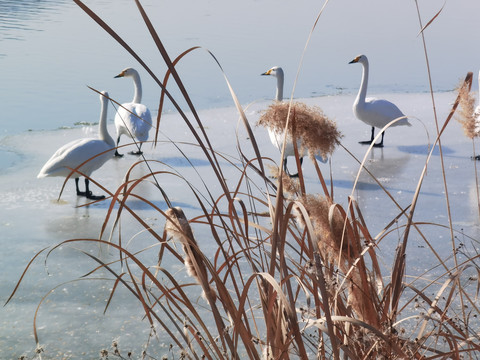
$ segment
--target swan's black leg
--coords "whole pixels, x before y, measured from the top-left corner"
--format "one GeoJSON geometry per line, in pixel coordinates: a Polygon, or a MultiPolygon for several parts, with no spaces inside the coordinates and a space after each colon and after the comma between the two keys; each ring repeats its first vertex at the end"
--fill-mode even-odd
{"type": "Polygon", "coordinates": [[[79,178],[77,177],[76,179],[75,177],[76,191],[77,196],[86,196],[86,192],[84,192],[80,191],[79,186],[79,178]]]}
{"type": "Polygon", "coordinates": [[[85,179],[85,184],[86,190],[85,195],[87,199],[96,200],[100,200],[105,198],[105,196],[101,195],[97,196],[93,195],[91,191],[89,189],[89,181],[86,177],[85,179]]]}
{"type": "MultiPolygon", "coordinates": [[[[371,134],[371,139],[366,141],[361,141],[359,142],[360,144],[369,145],[374,141],[374,127],[372,127],[371,134]]],[[[373,147],[383,147],[384,132],[382,132],[382,137],[380,142],[378,143],[373,145],[373,147]]]]}
{"type": "Polygon", "coordinates": [[[372,127],[371,134],[371,139],[366,141],[361,141],[358,143],[362,144],[369,145],[373,142],[374,138],[374,127],[372,127]]]}
{"type": "Polygon", "coordinates": [[[141,149],[143,142],[140,142],[139,145],[138,151],[134,152],[136,151],[131,151],[130,154],[135,155],[141,155],[144,153],[141,150],[141,149]]]}
{"type": "Polygon", "coordinates": [[[383,131],[382,134],[380,135],[382,135],[380,143],[375,144],[372,146],[377,147],[383,147],[384,133],[383,131]]]}
{"type": "MultiPolygon", "coordinates": [[[[123,154],[121,154],[118,152],[118,148],[117,150],[116,148],[114,156],[115,155],[117,157],[123,157],[123,154]]],[[[117,139],[117,147],[118,147],[121,135],[119,135],[117,139]]]]}
{"type": "MultiPolygon", "coordinates": [[[[284,161],[284,170],[287,175],[292,178],[298,177],[299,175],[298,171],[296,174],[290,174],[287,168],[287,158],[285,158],[284,161]]],[[[300,165],[304,164],[303,163],[303,157],[300,157],[300,165]]]]}

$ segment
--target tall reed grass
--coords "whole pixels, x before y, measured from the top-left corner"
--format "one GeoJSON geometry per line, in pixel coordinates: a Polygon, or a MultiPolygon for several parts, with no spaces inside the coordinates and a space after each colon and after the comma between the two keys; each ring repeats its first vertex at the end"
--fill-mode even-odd
{"type": "MultiPolygon", "coordinates": [[[[310,193],[300,168],[298,180],[283,174],[281,165],[274,181],[268,172],[266,164],[244,111],[224,74],[249,140],[248,149],[236,143],[241,166],[236,166],[236,177],[226,177],[221,165],[224,156],[216,151],[174,65],[197,48],[191,48],[172,61],[139,0],[134,1],[169,71],[162,81],[120,36],[79,0],[73,0],[136,59],[157,83],[162,90],[156,127],[159,128],[165,97],[171,101],[195,138],[198,149],[209,163],[212,174],[207,180],[198,173],[204,187],[196,187],[180,174],[165,170],[160,161],[144,159],[132,165],[121,187],[110,193],[110,205],[98,239],[71,239],[36,255],[27,267],[12,295],[11,300],[32,262],[47,251],[47,257],[59,247],[84,242],[115,248],[119,259],[109,262],[85,252],[85,259],[96,263],[87,277],[104,270],[111,275],[112,290],[106,306],[106,312],[119,287],[125,287],[136,299],[153,331],[149,341],[156,341],[153,334],[163,332],[172,344],[165,359],[442,359],[479,358],[480,342],[476,318],[480,315],[478,301],[479,283],[468,287],[462,280],[468,268],[480,273],[478,254],[452,245],[452,255],[456,261],[452,267],[431,246],[430,256],[437,259],[438,277],[432,280],[420,274],[406,278],[406,248],[412,231],[429,243],[414,215],[423,180],[432,152],[426,162],[411,203],[403,208],[386,189],[381,187],[398,209],[397,215],[389,219],[378,219],[386,224],[379,234],[371,235],[354,195],[356,183],[344,207],[337,201],[312,153],[309,158],[322,189],[322,193],[310,193]],[[185,183],[202,214],[191,219],[169,199],[158,178],[174,178],[185,183]],[[133,253],[122,240],[120,222],[127,213],[133,217],[157,245],[133,253]],[[381,267],[378,252],[384,240],[399,228],[402,232],[393,263],[381,267]],[[152,228],[127,203],[133,198],[143,201],[164,223],[163,230],[152,228]],[[138,187],[145,182],[153,183],[168,205],[166,211],[138,193],[138,187]],[[166,87],[171,76],[188,104],[188,112],[180,107],[166,87]],[[186,266],[187,282],[175,269],[163,265],[173,261],[186,266]],[[150,172],[139,178],[133,176],[133,170],[141,164],[147,164],[150,172]],[[146,252],[155,252],[156,263],[146,263],[142,255],[146,252]],[[117,230],[118,236],[106,234],[108,227],[117,230]],[[221,189],[219,197],[209,190],[215,186],[221,189]],[[207,236],[209,246],[206,250],[203,238],[207,236]]],[[[147,341],[141,354],[121,353],[119,343],[100,355],[105,358],[109,355],[119,358],[160,358],[163,354],[152,354],[147,341]]],[[[438,146],[442,135],[461,100],[459,96],[436,136],[434,146],[438,146]]],[[[340,136],[332,127],[333,135],[322,152],[328,154],[341,145],[340,136]]],[[[296,119],[293,107],[286,110],[284,127],[296,119]]],[[[359,161],[359,174],[368,171],[364,166],[370,147],[364,159],[359,161]]],[[[42,357],[40,335],[36,323],[34,334],[42,357]]],[[[469,74],[462,87],[472,81],[469,74]]],[[[296,157],[299,166],[299,153],[297,148],[296,157]]]]}

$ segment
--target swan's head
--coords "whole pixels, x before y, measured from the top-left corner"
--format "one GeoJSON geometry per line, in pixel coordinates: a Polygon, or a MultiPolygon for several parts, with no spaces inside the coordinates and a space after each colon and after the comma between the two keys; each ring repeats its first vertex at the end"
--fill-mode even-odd
{"type": "Polygon", "coordinates": [[[108,92],[104,91],[101,91],[100,96],[100,100],[103,101],[108,101],[109,96],[108,92]]]}
{"type": "Polygon", "coordinates": [[[127,68],[123,70],[122,71],[122,72],[114,77],[114,78],[127,77],[132,77],[136,75],[138,75],[138,73],[135,69],[131,68],[127,68]]]}
{"type": "Polygon", "coordinates": [[[350,64],[359,63],[364,64],[368,63],[368,60],[366,56],[364,55],[358,55],[358,56],[353,59],[353,60],[348,63],[350,64]]]}
{"type": "Polygon", "coordinates": [[[278,66],[275,66],[273,67],[267,71],[261,74],[262,75],[268,75],[276,77],[281,76],[283,77],[283,70],[282,68],[278,66]]]}

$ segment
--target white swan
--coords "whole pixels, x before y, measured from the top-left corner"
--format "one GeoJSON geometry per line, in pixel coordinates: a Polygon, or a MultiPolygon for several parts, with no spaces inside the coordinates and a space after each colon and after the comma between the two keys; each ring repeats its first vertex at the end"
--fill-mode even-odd
{"type": "MultiPolygon", "coordinates": [[[[356,117],[372,127],[371,139],[368,141],[361,141],[360,144],[371,144],[374,139],[374,128],[376,127],[381,129],[391,121],[405,116],[396,105],[384,99],[366,98],[366,94],[368,85],[369,65],[367,57],[364,55],[359,55],[348,64],[358,63],[362,64],[363,68],[361,85],[356,99],[353,105],[353,112],[356,117]]],[[[411,126],[406,117],[390,125],[393,126],[406,125],[411,126]]],[[[374,144],[375,147],[383,147],[384,133],[383,131],[380,143],[374,144]]]]}
{"type": "MultiPolygon", "coordinates": [[[[277,65],[273,67],[260,75],[266,75],[275,77],[277,79],[277,83],[275,101],[279,102],[283,101],[284,75],[283,69],[277,65]]],[[[272,128],[268,128],[269,137],[272,143],[280,152],[282,151],[284,136],[284,131],[276,131],[272,128]]],[[[288,172],[287,165],[287,156],[295,156],[294,148],[291,136],[287,136],[287,143],[285,144],[285,148],[283,166],[284,170],[289,176],[294,177],[298,176],[299,173],[292,175],[288,172]]],[[[303,162],[303,153],[301,150],[301,142],[299,138],[297,141],[297,148],[299,152],[299,156],[300,164],[304,163],[303,162]]],[[[328,160],[319,155],[315,155],[316,159],[324,163],[328,160]]]]}
{"type": "MultiPolygon", "coordinates": [[[[148,138],[150,129],[152,125],[152,121],[150,111],[145,105],[141,104],[142,94],[142,87],[139,73],[134,68],[126,68],[114,78],[127,77],[132,77],[134,84],[134,96],[132,102],[122,104],[123,107],[119,107],[114,119],[117,135],[117,147],[119,143],[121,135],[124,134],[132,138],[136,138],[140,143],[137,151],[130,154],[142,155],[141,146],[148,138]]],[[[118,156],[124,156],[116,150],[115,155],[118,156]]]]}
{"type": "Polygon", "coordinates": [[[476,108],[473,115],[475,120],[475,132],[476,134],[480,134],[480,70],[479,73],[478,78],[479,88],[478,93],[479,99],[479,103],[476,108]]]}
{"type": "MultiPolygon", "coordinates": [[[[277,78],[277,83],[275,101],[282,102],[283,100],[284,74],[283,69],[277,65],[273,67],[260,75],[271,76],[277,78]]],[[[284,136],[284,131],[280,132],[276,131],[271,128],[267,128],[270,139],[272,143],[280,152],[282,151],[284,136]]],[[[298,176],[298,174],[290,175],[287,168],[287,157],[295,155],[293,143],[291,139],[287,138],[287,142],[285,145],[284,160],[283,165],[284,171],[288,174],[293,177],[298,176]]],[[[300,152],[301,144],[297,139],[297,148],[300,152]]],[[[300,162],[302,165],[303,159],[303,154],[299,154],[300,156],[300,162]]]]}
{"type": "Polygon", "coordinates": [[[115,142],[109,134],[107,128],[106,122],[108,102],[108,92],[102,92],[100,96],[101,106],[101,111],[99,125],[99,134],[98,138],[87,138],[75,140],[70,142],[58,149],[46,163],[36,177],[40,178],[52,176],[61,176],[66,177],[70,175],[74,169],[86,161],[78,170],[85,175],[85,192],[79,191],[79,180],[80,174],[76,173],[72,175],[75,179],[76,185],[76,191],[78,196],[85,196],[89,199],[96,200],[102,199],[106,196],[95,196],[89,189],[89,178],[92,172],[98,169],[107,161],[113,157],[115,149],[115,142]]]}

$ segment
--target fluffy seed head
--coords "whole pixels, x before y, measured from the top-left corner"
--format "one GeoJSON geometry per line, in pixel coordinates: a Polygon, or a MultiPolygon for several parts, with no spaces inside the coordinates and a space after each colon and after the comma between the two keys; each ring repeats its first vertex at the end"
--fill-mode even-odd
{"type": "MultiPolygon", "coordinates": [[[[295,137],[301,141],[302,148],[308,149],[311,154],[320,154],[325,158],[332,154],[336,147],[340,142],[342,136],[337,128],[336,123],[328,118],[319,107],[312,107],[300,102],[296,102],[291,105],[289,125],[287,130],[290,135],[295,131],[295,137]]],[[[290,103],[277,102],[270,105],[264,114],[259,118],[258,125],[270,128],[281,133],[285,128],[289,111],[290,103]]]]}

